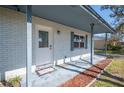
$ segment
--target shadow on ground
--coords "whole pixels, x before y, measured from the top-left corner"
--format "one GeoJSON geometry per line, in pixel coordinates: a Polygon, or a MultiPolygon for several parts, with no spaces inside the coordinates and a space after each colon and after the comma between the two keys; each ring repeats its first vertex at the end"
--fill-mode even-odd
{"type": "MultiPolygon", "coordinates": [[[[123,78],[113,75],[110,73],[95,65],[92,65],[90,62],[86,61],[86,62],[97,69],[98,69],[98,71],[89,69],[82,67],[79,66],[71,63],[65,63],[68,65],[73,66],[77,68],[84,69],[93,73],[95,73],[99,74],[102,69],[103,71],[101,75],[106,77],[110,78],[110,80],[108,79],[103,79],[91,74],[88,74],[77,70],[70,67],[66,67],[58,65],[58,67],[68,70],[76,72],[80,74],[82,74],[93,78],[97,78],[98,81],[108,82],[115,85],[120,87],[124,87],[124,83],[122,82],[124,82],[124,78],[123,78]],[[119,83],[120,82],[122,83],[119,83]]],[[[84,59],[83,61],[85,61],[84,59]]]]}

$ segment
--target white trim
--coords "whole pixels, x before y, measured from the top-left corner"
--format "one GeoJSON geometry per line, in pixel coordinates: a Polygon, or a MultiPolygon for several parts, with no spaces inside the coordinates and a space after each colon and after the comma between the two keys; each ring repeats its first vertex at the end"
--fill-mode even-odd
{"type": "MultiPolygon", "coordinates": [[[[7,82],[10,78],[14,78],[16,76],[24,77],[22,76],[26,75],[26,67],[22,68],[20,68],[9,71],[6,71],[5,74],[5,80],[7,80],[7,82]]],[[[33,65],[31,68],[31,72],[34,73],[36,68],[36,65],[33,65]]]]}

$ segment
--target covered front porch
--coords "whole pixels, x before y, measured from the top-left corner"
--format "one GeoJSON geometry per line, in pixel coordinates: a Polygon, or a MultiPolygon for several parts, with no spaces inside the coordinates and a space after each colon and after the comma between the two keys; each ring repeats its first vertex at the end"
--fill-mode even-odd
{"type": "MultiPolygon", "coordinates": [[[[35,87],[54,87],[59,86],[71,79],[78,75],[79,74],[85,71],[89,68],[93,66],[90,62],[90,57],[88,56],[83,59],[80,59],[76,61],[70,62],[64,64],[58,65],[55,66],[53,71],[43,75],[39,76],[36,72],[34,73],[32,73],[32,77],[31,78],[32,82],[32,86],[35,87]]],[[[106,59],[106,57],[104,56],[96,55],[95,54],[93,59],[94,61],[94,65],[100,63],[101,61],[106,59]]],[[[24,76],[21,83],[22,87],[23,87],[27,86],[24,84],[26,84],[26,80],[25,76],[24,76]]]]}
{"type": "MultiPolygon", "coordinates": [[[[107,40],[107,33],[113,33],[114,31],[97,13],[88,6],[52,6],[54,7],[48,6],[41,6],[43,7],[38,6],[34,6],[33,11],[34,15],[41,16],[46,19],[66,25],[72,27],[80,29],[86,31],[90,32],[91,36],[90,37],[90,56],[85,59],[86,58],[82,58],[76,61],[68,63],[66,63],[62,65],[58,65],[53,69],[56,69],[52,72],[46,75],[39,77],[37,77],[35,73],[32,76],[31,73],[31,53],[31,38],[29,39],[27,38],[28,45],[26,46],[30,47],[27,51],[27,78],[26,83],[27,81],[27,86],[59,86],[66,81],[70,79],[80,73],[84,71],[88,68],[95,64],[101,60],[100,56],[94,56],[94,51],[93,34],[100,33],[106,33],[106,42],[107,40]],[[38,12],[36,12],[39,8],[42,9],[38,12]],[[83,19],[84,22],[80,21],[83,19]],[[29,77],[33,76],[32,77],[32,78],[29,77]],[[34,11],[35,9],[36,11],[34,11]]],[[[27,34],[28,32],[27,37],[29,37],[31,36],[32,28],[31,30],[32,18],[32,6],[27,6],[27,34]]],[[[106,50],[107,48],[107,43],[106,45],[106,50]]],[[[72,49],[73,51],[73,48],[72,49]]]]}
{"type": "MultiPolygon", "coordinates": [[[[21,86],[37,86],[41,87],[50,86],[59,86],[63,83],[79,74],[80,73],[84,71],[93,65],[96,64],[102,60],[105,59],[105,56],[102,56],[94,55],[94,50],[93,35],[99,33],[106,33],[106,41],[107,39],[107,33],[112,33],[114,32],[112,28],[96,13],[88,6],[3,6],[21,12],[26,13],[26,21],[27,25],[25,25],[26,27],[26,39],[25,37],[26,45],[26,57],[25,55],[26,63],[26,73],[23,77],[22,79],[21,86]],[[33,35],[32,23],[33,24],[32,20],[32,16],[35,16],[47,20],[61,24],[66,26],[75,28],[81,30],[82,32],[86,32],[89,33],[88,40],[89,38],[88,47],[87,44],[84,49],[88,50],[89,51],[83,54],[89,54],[87,55],[89,56],[83,57],[75,61],[70,61],[70,62],[59,65],[54,64],[49,68],[53,70],[49,73],[42,75],[43,74],[39,75],[36,72],[32,73],[32,65],[34,65],[32,60],[34,55],[37,56],[33,53],[33,49],[34,50],[32,46],[33,39],[32,35],[33,35]]],[[[71,55],[74,46],[72,41],[70,39],[71,49],[69,48],[70,54],[71,55]]],[[[64,55],[62,56],[63,60],[67,58],[68,57],[64,55]]],[[[61,55],[61,51],[65,51],[60,49],[61,50],[56,52],[61,55]]],[[[57,27],[57,32],[59,35],[59,31],[57,27]]],[[[51,45],[47,45],[51,48],[52,48],[51,45]]],[[[77,55],[74,51],[76,57],[78,54],[77,52],[77,55]]],[[[44,57],[41,57],[41,59],[44,59],[44,57]]],[[[85,51],[83,51],[82,50],[82,55],[83,53],[85,51]]],[[[54,56],[54,51],[52,55],[53,56],[54,56]]],[[[53,57],[53,61],[50,62],[52,62],[54,61],[54,57],[53,57]]],[[[69,53],[69,52],[67,52],[68,55],[69,53]]],[[[72,37],[74,35],[73,33],[72,37]]],[[[66,46],[66,45],[67,44],[63,45],[66,46]]],[[[43,53],[42,53],[43,55],[45,54],[43,53]]],[[[56,39],[55,37],[54,40],[56,39]]],[[[80,50],[77,51],[79,51],[81,52],[80,50]]],[[[65,53],[66,54],[66,50],[65,53]]]]}

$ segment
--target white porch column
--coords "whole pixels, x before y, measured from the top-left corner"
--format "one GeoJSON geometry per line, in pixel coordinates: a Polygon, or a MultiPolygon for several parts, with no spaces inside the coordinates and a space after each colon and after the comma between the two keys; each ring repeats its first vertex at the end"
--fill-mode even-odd
{"type": "Polygon", "coordinates": [[[27,58],[26,71],[26,86],[28,87],[32,86],[31,76],[32,74],[31,68],[32,64],[32,6],[31,5],[27,5],[26,9],[27,13],[27,58]]]}
{"type": "Polygon", "coordinates": [[[105,34],[105,54],[107,57],[107,31],[105,34]]]}
{"type": "Polygon", "coordinates": [[[95,63],[93,61],[94,52],[94,49],[93,44],[94,46],[93,41],[94,43],[93,39],[93,35],[94,27],[94,23],[92,23],[90,24],[91,30],[91,43],[90,56],[90,60],[91,64],[95,63]]]}

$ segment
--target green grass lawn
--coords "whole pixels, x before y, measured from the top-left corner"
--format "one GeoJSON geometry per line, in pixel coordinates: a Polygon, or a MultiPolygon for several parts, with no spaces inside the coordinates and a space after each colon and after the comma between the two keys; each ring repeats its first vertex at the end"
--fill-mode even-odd
{"type": "MultiPolygon", "coordinates": [[[[112,50],[114,51],[110,50],[107,50],[107,54],[121,54],[120,51],[118,51],[112,50]]],[[[97,50],[93,51],[97,54],[101,53],[99,54],[105,54],[106,51],[104,50],[97,50]]]]}
{"type": "MultiPolygon", "coordinates": [[[[98,53],[105,53],[106,51],[104,50],[96,50],[93,52],[98,53]]],[[[111,50],[107,50],[107,51],[107,53],[112,54],[112,51],[111,50]]]]}
{"type": "Polygon", "coordinates": [[[103,73],[97,80],[97,81],[92,84],[91,87],[124,87],[124,59],[113,59],[113,61],[111,65],[107,67],[107,68],[103,73]]]}

